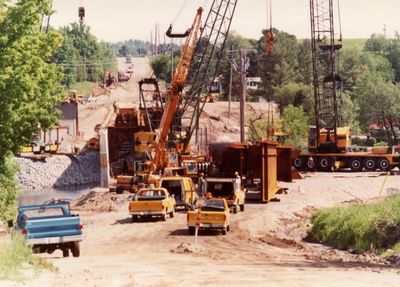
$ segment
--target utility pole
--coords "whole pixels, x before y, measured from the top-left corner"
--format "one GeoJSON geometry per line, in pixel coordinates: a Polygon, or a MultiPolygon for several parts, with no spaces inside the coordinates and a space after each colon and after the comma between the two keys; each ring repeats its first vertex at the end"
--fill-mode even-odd
{"type": "Polygon", "coordinates": [[[240,139],[241,143],[245,143],[245,112],[246,92],[247,87],[246,78],[246,53],[244,49],[240,49],[240,57],[241,61],[240,62],[241,64],[240,69],[241,77],[242,89],[240,99],[240,139]]]}
{"type": "Polygon", "coordinates": [[[230,67],[230,79],[229,86],[228,103],[228,118],[230,118],[231,110],[231,104],[232,90],[233,72],[233,63],[234,59],[233,48],[232,46],[231,56],[230,67]]]}

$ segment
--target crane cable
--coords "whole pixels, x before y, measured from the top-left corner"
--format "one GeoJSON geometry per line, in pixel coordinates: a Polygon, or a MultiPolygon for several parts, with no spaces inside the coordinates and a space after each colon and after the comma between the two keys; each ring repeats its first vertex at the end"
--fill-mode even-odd
{"type": "Polygon", "coordinates": [[[341,19],[340,4],[340,0],[337,0],[337,4],[338,14],[339,24],[340,36],[339,41],[342,41],[342,30],[341,19]]]}
{"type": "Polygon", "coordinates": [[[173,19],[173,22],[172,20],[171,25],[175,23],[178,19],[182,13],[188,2],[188,0],[184,0],[182,4],[177,13],[173,19]]]}
{"type": "MultiPolygon", "coordinates": [[[[275,36],[272,29],[272,0],[266,0],[266,31],[265,35],[266,47],[266,52],[268,56],[268,66],[270,82],[272,82],[272,55],[273,43],[275,39],[275,36]]],[[[275,132],[274,127],[275,123],[274,122],[274,112],[273,103],[270,95],[268,95],[267,102],[268,100],[267,121],[267,140],[272,140],[274,136],[275,132]]]]}

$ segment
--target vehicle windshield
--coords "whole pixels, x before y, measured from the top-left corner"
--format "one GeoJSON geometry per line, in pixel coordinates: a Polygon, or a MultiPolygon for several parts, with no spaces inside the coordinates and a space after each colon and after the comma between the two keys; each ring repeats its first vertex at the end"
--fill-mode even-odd
{"type": "Polygon", "coordinates": [[[141,197],[165,197],[165,192],[162,190],[141,190],[138,195],[141,197]]]}
{"type": "Polygon", "coordinates": [[[214,210],[220,211],[226,209],[222,200],[214,200],[210,199],[212,200],[198,200],[196,204],[196,206],[202,210],[207,211],[216,211],[214,210]]]}
{"type": "Polygon", "coordinates": [[[24,217],[29,218],[27,219],[46,217],[51,217],[62,216],[64,215],[63,210],[61,207],[45,207],[41,208],[33,210],[27,210],[23,212],[24,217]]]}

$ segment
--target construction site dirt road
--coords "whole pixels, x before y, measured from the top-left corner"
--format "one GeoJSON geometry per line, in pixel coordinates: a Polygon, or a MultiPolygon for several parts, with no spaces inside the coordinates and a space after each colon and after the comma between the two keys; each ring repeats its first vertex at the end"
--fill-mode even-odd
{"type": "MultiPolygon", "coordinates": [[[[385,177],[376,173],[308,173],[303,180],[284,185],[289,188],[288,194],[278,195],[279,200],[265,204],[246,204],[246,211],[232,216],[231,231],[225,236],[212,233],[200,233],[198,249],[193,247],[194,237],[188,235],[186,224],[186,214],[178,212],[175,217],[164,222],[158,221],[132,223],[128,210],[127,194],[117,195],[108,193],[99,195],[86,202],[80,202],[78,210],[85,224],[85,238],[81,245],[81,258],[62,258],[62,252],[58,251],[51,255],[46,254],[42,255],[60,269],[58,273],[44,272],[30,282],[28,286],[291,286],[400,286],[400,272],[398,267],[386,264],[383,260],[372,254],[357,255],[316,244],[307,243],[302,240],[308,227],[308,219],[312,212],[321,207],[344,204],[365,202],[376,200],[385,177]],[[105,212],[107,205],[113,206],[113,211],[105,212]]],[[[396,176],[390,176],[386,183],[386,187],[400,188],[400,184],[396,176]]],[[[16,282],[9,286],[19,286],[16,282]]]]}

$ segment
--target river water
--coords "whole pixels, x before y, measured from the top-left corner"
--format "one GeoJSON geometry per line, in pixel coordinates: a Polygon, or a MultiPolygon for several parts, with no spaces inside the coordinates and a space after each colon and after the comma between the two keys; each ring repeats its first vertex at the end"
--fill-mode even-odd
{"type": "Polygon", "coordinates": [[[26,191],[22,191],[22,195],[19,200],[19,205],[24,205],[41,204],[48,200],[55,199],[69,199],[73,200],[88,192],[99,185],[95,184],[93,185],[84,185],[71,188],[55,189],[57,188],[26,191]]]}

